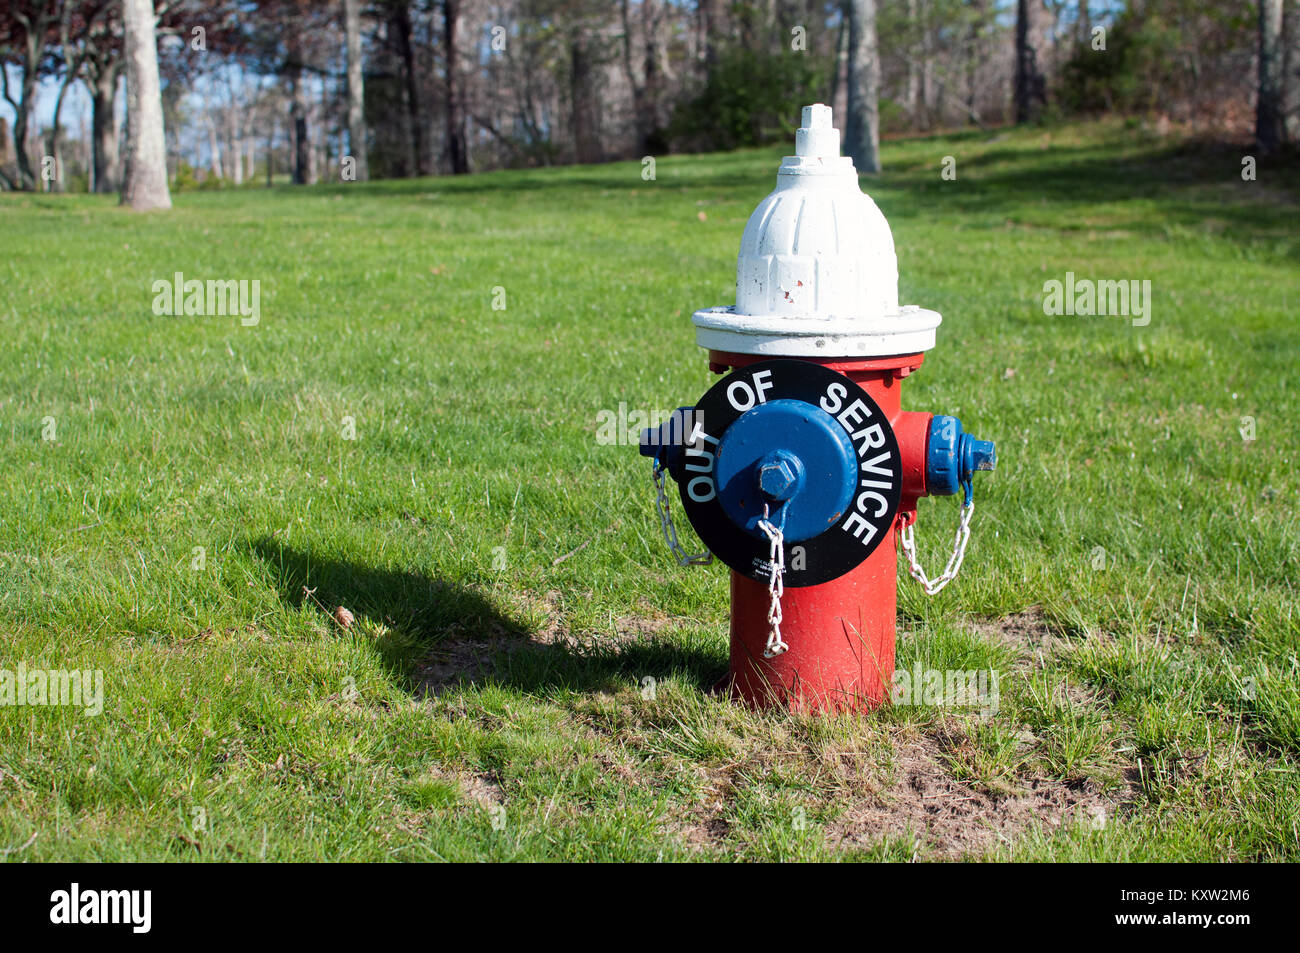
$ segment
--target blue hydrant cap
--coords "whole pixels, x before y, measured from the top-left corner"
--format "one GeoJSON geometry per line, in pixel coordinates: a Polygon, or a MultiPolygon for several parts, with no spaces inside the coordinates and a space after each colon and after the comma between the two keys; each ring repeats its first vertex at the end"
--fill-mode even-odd
{"type": "Polygon", "coordinates": [[[930,495],[952,495],[972,479],[974,472],[979,470],[992,471],[996,465],[996,450],[993,442],[974,438],[964,431],[960,419],[945,415],[935,415],[931,422],[927,448],[926,490],[930,495]]]}
{"type": "Polygon", "coordinates": [[[971,471],[993,471],[996,467],[996,450],[993,442],[971,438],[967,434],[971,466],[971,471]]]}

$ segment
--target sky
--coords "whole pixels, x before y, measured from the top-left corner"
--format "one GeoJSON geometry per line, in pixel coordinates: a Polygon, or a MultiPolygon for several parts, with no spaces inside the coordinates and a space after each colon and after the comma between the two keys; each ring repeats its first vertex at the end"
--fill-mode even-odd
{"type": "MultiPolygon", "coordinates": [[[[65,129],[78,130],[83,118],[88,128],[90,120],[90,96],[84,84],[76,81],[69,89],[65,96],[61,117],[61,123],[65,129]]],[[[58,92],[59,82],[52,79],[46,79],[38,85],[35,107],[35,123],[42,129],[50,124],[58,92]]],[[[10,93],[17,99],[20,74],[17,67],[7,67],[10,93]]],[[[12,128],[15,117],[13,108],[0,96],[0,112],[12,128]]],[[[119,95],[119,104],[125,98],[119,95]]]]}

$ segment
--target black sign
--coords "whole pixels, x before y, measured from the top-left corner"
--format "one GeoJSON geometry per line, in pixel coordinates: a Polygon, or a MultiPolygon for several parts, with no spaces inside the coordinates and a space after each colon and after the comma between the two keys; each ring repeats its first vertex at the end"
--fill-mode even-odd
{"type": "MultiPolygon", "coordinates": [[[[748,411],[777,400],[797,400],[816,408],[849,436],[857,463],[851,500],[843,511],[831,509],[825,532],[800,541],[787,543],[784,585],[794,587],[816,585],[840,577],[864,561],[889,535],[901,496],[902,466],[897,441],[887,417],[866,391],[848,378],[819,364],[778,358],[739,368],[715,384],[697,404],[693,430],[687,439],[678,480],[684,510],[700,538],[721,561],[739,573],[766,582],[770,572],[768,538],[755,528],[738,525],[724,512],[717,479],[719,448],[728,429],[748,411]]],[[[791,501],[791,506],[814,505],[843,491],[843,487],[811,487],[791,501]]],[[[800,435],[773,429],[764,449],[796,451],[800,435]]]]}

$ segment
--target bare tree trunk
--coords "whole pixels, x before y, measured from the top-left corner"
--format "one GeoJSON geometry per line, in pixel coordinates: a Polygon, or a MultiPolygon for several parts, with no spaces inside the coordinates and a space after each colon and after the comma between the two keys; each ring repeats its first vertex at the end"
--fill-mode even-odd
{"type": "Polygon", "coordinates": [[[121,203],[139,210],[171,207],[167,178],[164,128],[157,60],[153,0],[124,0],[124,44],[128,98],[127,153],[121,203]]]}
{"type": "MultiPolygon", "coordinates": [[[[80,116],[78,141],[80,157],[83,167],[89,171],[92,167],[93,161],[92,143],[90,131],[89,116],[83,111],[80,116]]],[[[93,191],[93,183],[88,176],[88,191],[93,191]]]]}
{"type": "Polygon", "coordinates": [[[717,39],[721,32],[721,16],[719,8],[719,0],[698,0],[698,13],[702,35],[703,49],[703,63],[707,74],[718,61],[718,52],[717,39]]]}
{"type": "Polygon", "coordinates": [[[938,83],[935,73],[935,62],[936,54],[935,45],[937,25],[932,18],[929,0],[922,0],[922,16],[921,21],[922,33],[921,54],[922,58],[921,79],[921,103],[920,116],[922,129],[928,131],[937,121],[942,123],[942,109],[937,107],[942,94],[942,86],[938,83]]]}
{"type": "Polygon", "coordinates": [[[1259,0],[1259,48],[1258,86],[1255,139],[1261,153],[1270,154],[1277,151],[1285,138],[1282,105],[1283,80],[1282,73],[1282,17],[1283,9],[1282,0],[1259,0]]]}
{"type": "Polygon", "coordinates": [[[1033,38],[1031,6],[1036,0],[1017,0],[1016,38],[1015,103],[1015,118],[1017,123],[1033,122],[1039,118],[1046,103],[1046,91],[1045,80],[1039,68],[1033,38]]]}
{"type": "Polygon", "coordinates": [[[1282,85],[1283,107],[1283,129],[1286,141],[1291,142],[1300,141],[1300,4],[1294,1],[1285,5],[1283,37],[1283,80],[1282,85]]]}
{"type": "Polygon", "coordinates": [[[421,106],[420,87],[414,47],[412,43],[412,26],[407,2],[395,4],[390,15],[390,22],[402,62],[406,86],[409,133],[412,153],[412,174],[422,176],[431,174],[425,144],[425,133],[421,106]]]}
{"type": "Polygon", "coordinates": [[[45,4],[37,4],[34,20],[16,11],[12,14],[17,22],[25,28],[19,97],[16,101],[10,93],[7,68],[0,64],[0,77],[4,98],[15,111],[13,137],[19,184],[24,189],[35,188],[36,179],[31,162],[29,147],[32,114],[34,109],[38,70],[45,52],[45,34],[53,21],[50,11],[45,4]]]}
{"type": "MultiPolygon", "coordinates": [[[[919,113],[922,80],[920,64],[918,57],[919,44],[915,44],[907,61],[907,79],[904,103],[911,124],[914,129],[919,127],[919,113]]],[[[919,0],[907,0],[907,12],[909,27],[919,34],[922,28],[917,4],[919,0]]]]}
{"type": "Polygon", "coordinates": [[[310,180],[310,146],[308,134],[308,124],[303,83],[303,70],[299,65],[291,80],[291,94],[290,115],[292,127],[293,164],[291,181],[298,185],[307,184],[310,180]]]}
{"type": "Polygon", "coordinates": [[[222,157],[222,151],[215,121],[210,112],[206,117],[206,122],[210,159],[210,165],[211,173],[218,179],[225,178],[222,157]]]}
{"type": "Polygon", "coordinates": [[[62,172],[62,160],[60,142],[61,111],[68,87],[75,78],[80,69],[80,62],[78,61],[69,67],[64,79],[60,85],[52,115],[48,144],[48,155],[53,158],[55,176],[48,190],[61,192],[65,190],[62,172]]]}
{"type": "Polygon", "coordinates": [[[95,73],[90,84],[92,102],[93,192],[105,194],[116,192],[120,186],[120,152],[119,148],[120,132],[116,114],[117,90],[121,67],[120,61],[104,65],[95,73]]]}
{"type": "Polygon", "coordinates": [[[66,63],[63,79],[60,83],[52,115],[47,154],[54,160],[54,176],[50,186],[50,191],[64,191],[63,168],[60,139],[62,110],[68,88],[79,78],[85,59],[85,49],[81,44],[81,36],[74,42],[71,24],[72,7],[64,6],[60,14],[59,31],[59,45],[66,63]]]}
{"type": "Polygon", "coordinates": [[[844,147],[846,154],[851,156],[858,173],[880,173],[878,99],[881,80],[876,31],[876,0],[845,0],[845,13],[849,22],[847,93],[847,111],[844,147]]]}
{"type": "Polygon", "coordinates": [[[571,29],[569,40],[570,66],[570,95],[571,129],[575,150],[575,155],[577,163],[594,163],[602,161],[604,157],[600,135],[599,116],[592,87],[593,74],[595,67],[586,32],[578,25],[571,29]]]}
{"type": "Polygon", "coordinates": [[[659,5],[649,0],[643,0],[642,8],[645,34],[644,39],[644,123],[647,151],[656,144],[653,140],[659,137],[660,117],[661,73],[665,72],[666,59],[661,48],[659,26],[663,11],[659,5]]]}
{"type": "Polygon", "coordinates": [[[460,0],[443,0],[443,32],[445,63],[445,102],[447,129],[447,153],[450,170],[454,174],[464,174],[470,171],[468,155],[467,131],[459,72],[457,41],[457,27],[460,14],[460,0]]]}
{"type": "Polygon", "coordinates": [[[240,120],[236,117],[236,113],[243,113],[237,102],[232,98],[225,112],[225,132],[231,177],[234,185],[239,186],[244,182],[244,142],[240,126],[240,120]]]}
{"type": "Polygon", "coordinates": [[[361,25],[361,0],[344,0],[347,73],[347,126],[349,155],[354,159],[356,180],[365,182],[368,178],[368,168],[365,121],[364,116],[364,80],[362,64],[361,25]]]}
{"type": "Polygon", "coordinates": [[[322,79],[319,98],[311,105],[311,117],[314,127],[319,130],[314,147],[310,152],[311,164],[309,174],[309,182],[314,183],[320,181],[322,171],[330,168],[330,138],[328,132],[330,127],[328,102],[329,96],[326,83],[322,79]]]}
{"type": "Polygon", "coordinates": [[[18,186],[16,179],[8,173],[7,168],[14,158],[9,154],[11,147],[11,137],[8,122],[4,117],[0,115],[0,191],[15,190],[18,186]]]}
{"type": "Polygon", "coordinates": [[[972,10],[969,29],[965,43],[965,110],[969,120],[982,128],[983,124],[978,111],[977,82],[978,72],[981,61],[981,28],[987,15],[986,0],[972,0],[971,6],[972,10]]]}
{"type": "Polygon", "coordinates": [[[620,0],[620,20],[623,33],[621,46],[623,70],[631,91],[635,134],[637,139],[637,152],[644,154],[644,148],[641,121],[643,106],[644,87],[638,81],[633,64],[632,52],[633,44],[633,34],[630,13],[630,0],[620,0]]]}
{"type": "Polygon", "coordinates": [[[637,153],[643,155],[654,151],[651,147],[658,126],[657,103],[659,80],[659,57],[657,37],[658,19],[653,0],[642,0],[643,40],[643,61],[642,78],[639,82],[633,60],[633,29],[629,0],[622,0],[620,12],[623,33],[622,46],[622,57],[625,76],[631,89],[637,153]]]}
{"type": "Polygon", "coordinates": [[[838,102],[841,90],[841,76],[844,71],[847,58],[847,15],[841,15],[836,37],[834,59],[827,102],[836,112],[840,108],[838,102]]]}

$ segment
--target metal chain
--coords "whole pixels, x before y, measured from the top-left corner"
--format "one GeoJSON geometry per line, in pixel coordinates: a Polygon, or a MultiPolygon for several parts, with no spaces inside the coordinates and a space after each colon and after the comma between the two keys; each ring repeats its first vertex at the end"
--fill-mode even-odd
{"type": "Polygon", "coordinates": [[[973,499],[968,499],[963,505],[959,525],[954,540],[954,548],[943,573],[931,581],[918,563],[914,538],[914,525],[906,524],[899,528],[899,541],[908,561],[910,574],[919,582],[927,594],[935,595],[957,576],[963,561],[970,536],[969,526],[974,507],[973,499]]]}
{"type": "Polygon", "coordinates": [[[680,566],[707,565],[713,561],[713,554],[707,551],[697,554],[689,554],[680,543],[670,509],[666,490],[665,469],[656,461],[652,473],[656,491],[656,506],[665,540],[680,566]]]}
{"type": "Polygon", "coordinates": [[[765,658],[773,658],[785,653],[790,647],[783,639],[780,627],[783,618],[781,604],[783,593],[783,577],[785,569],[784,538],[783,534],[784,510],[782,514],[781,526],[773,525],[769,519],[769,510],[765,503],[764,510],[764,518],[757,522],[758,527],[769,539],[769,563],[770,567],[769,584],[770,603],[767,619],[770,627],[767,642],[763,653],[765,658]]]}

